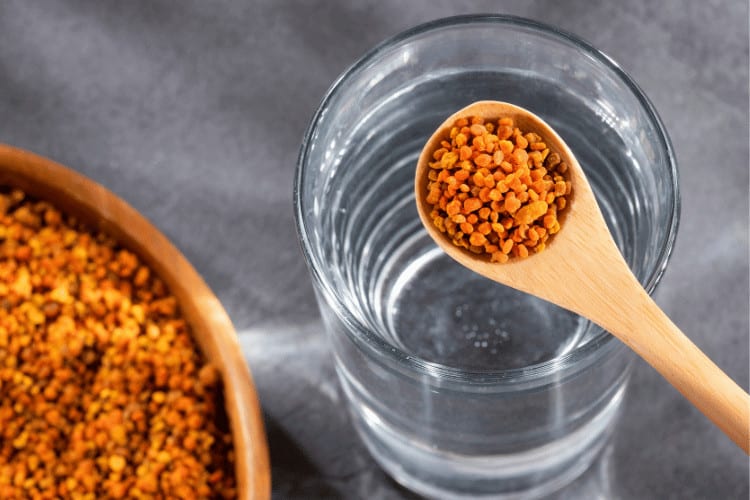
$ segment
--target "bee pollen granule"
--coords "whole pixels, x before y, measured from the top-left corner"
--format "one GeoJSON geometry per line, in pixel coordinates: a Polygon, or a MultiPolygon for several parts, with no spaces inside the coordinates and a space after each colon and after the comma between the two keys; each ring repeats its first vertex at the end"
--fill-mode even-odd
{"type": "Polygon", "coordinates": [[[550,150],[542,137],[532,132],[523,133],[510,118],[502,118],[495,122],[487,122],[480,117],[458,119],[432,155],[426,189],[426,201],[431,207],[430,218],[437,229],[449,236],[453,244],[476,254],[487,255],[491,262],[506,262],[511,258],[526,258],[531,253],[544,250],[550,238],[560,230],[559,213],[566,208],[571,192],[571,183],[566,177],[568,166],[557,153],[550,150]]]}
{"type": "Polygon", "coordinates": [[[175,298],[160,279],[131,252],[118,246],[110,236],[92,233],[47,202],[29,199],[21,190],[0,191],[0,498],[71,499],[126,498],[236,498],[232,440],[223,414],[220,378],[216,369],[202,359],[175,298]]]}

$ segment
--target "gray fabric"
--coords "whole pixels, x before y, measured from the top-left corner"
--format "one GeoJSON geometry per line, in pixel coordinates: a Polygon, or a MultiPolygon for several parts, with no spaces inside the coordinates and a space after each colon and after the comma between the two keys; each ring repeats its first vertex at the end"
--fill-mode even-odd
{"type": "MultiPolygon", "coordinates": [[[[276,498],[411,498],[376,466],[356,438],[344,412],[310,284],[295,235],[291,198],[292,175],[302,133],[324,92],[341,71],[377,42],[406,28],[437,17],[468,12],[507,12],[551,23],[578,34],[614,58],[638,82],[653,101],[671,135],[680,164],[683,210],[676,250],[655,299],[700,347],[746,389],[748,378],[748,2],[558,1],[297,1],[222,2],[149,0],[120,2],[92,0],[46,2],[17,0],[0,2],[0,140],[48,156],[106,185],[145,214],[182,250],[222,300],[241,334],[267,417],[276,498]]],[[[606,459],[559,498],[685,499],[748,498],[748,459],[646,364],[638,361],[622,419],[606,459]]]]}

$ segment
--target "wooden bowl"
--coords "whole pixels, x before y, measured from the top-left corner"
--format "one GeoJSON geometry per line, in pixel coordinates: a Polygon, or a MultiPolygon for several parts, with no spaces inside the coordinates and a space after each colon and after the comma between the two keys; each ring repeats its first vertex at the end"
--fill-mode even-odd
{"type": "Polygon", "coordinates": [[[102,230],[139,255],[164,281],[178,300],[182,312],[191,327],[193,335],[206,359],[218,368],[222,376],[226,407],[235,450],[235,468],[239,498],[263,500],[270,498],[270,473],[268,452],[260,406],[250,373],[241,350],[231,321],[218,299],[183,255],[169,242],[167,238],[133,208],[102,186],[79,174],[48,159],[23,150],[0,144],[0,185],[18,187],[35,197],[52,202],[63,211],[75,215],[90,224],[92,228],[102,230]]]}

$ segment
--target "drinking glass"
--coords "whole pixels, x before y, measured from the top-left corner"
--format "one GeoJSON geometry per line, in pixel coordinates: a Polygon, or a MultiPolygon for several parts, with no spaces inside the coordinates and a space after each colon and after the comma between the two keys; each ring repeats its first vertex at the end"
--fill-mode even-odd
{"type": "Polygon", "coordinates": [[[648,98],[612,60],[588,44],[558,29],[520,18],[491,15],[442,19],[407,31],[374,48],[346,71],[326,94],[304,137],[297,167],[294,196],[297,227],[354,425],[374,458],[394,479],[416,492],[435,498],[527,498],[547,494],[575,478],[592,463],[612,432],[627,385],[633,354],[611,335],[573,313],[481,277],[453,262],[434,244],[421,225],[416,212],[413,182],[417,157],[427,138],[448,115],[474,101],[488,99],[507,101],[531,110],[555,128],[573,151],[587,175],[615,241],[640,282],[652,293],[664,270],[676,235],[679,213],[676,161],[666,132],[648,98]]]}

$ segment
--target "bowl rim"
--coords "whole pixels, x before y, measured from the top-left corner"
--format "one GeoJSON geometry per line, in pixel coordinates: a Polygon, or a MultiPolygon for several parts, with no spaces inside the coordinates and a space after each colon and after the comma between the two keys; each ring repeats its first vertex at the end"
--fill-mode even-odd
{"type": "MultiPolygon", "coordinates": [[[[372,48],[346,69],[329,87],[314,114],[304,134],[297,159],[293,191],[294,214],[298,239],[310,274],[327,300],[333,300],[341,311],[348,310],[320,272],[323,263],[318,260],[312,247],[304,217],[302,203],[303,180],[314,136],[333,99],[344,85],[360,71],[386,51],[421,34],[446,28],[484,24],[525,28],[575,46],[607,68],[627,87],[637,100],[657,133],[656,141],[660,143],[667,159],[669,180],[674,197],[665,240],[656,257],[654,268],[643,284],[645,291],[652,294],[664,273],[673,250],[679,226],[681,203],[676,156],[670,139],[662,121],[650,100],[634,80],[609,56],[578,36],[551,25],[518,16],[502,14],[472,14],[441,18],[418,25],[386,39],[372,48]]],[[[525,383],[543,382],[545,377],[561,368],[584,369],[605,355],[595,356],[597,352],[608,353],[622,345],[615,337],[603,330],[588,342],[559,357],[526,367],[501,370],[473,371],[459,369],[421,359],[407,353],[370,332],[368,327],[351,314],[337,316],[347,325],[347,335],[373,358],[387,361],[388,365],[404,373],[416,373],[445,380],[481,386],[504,386],[525,383]]]]}

